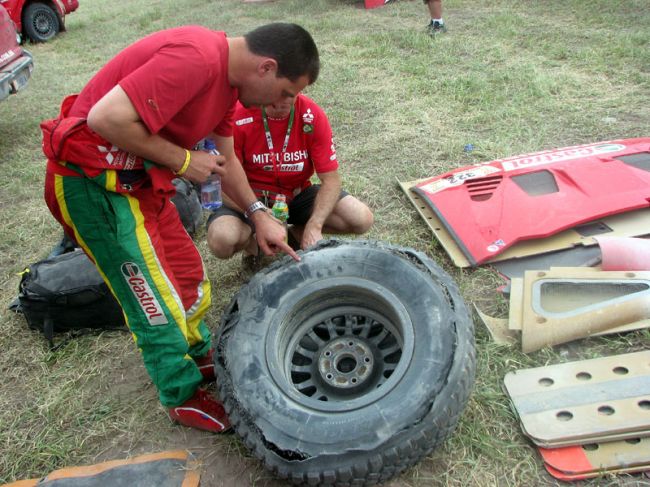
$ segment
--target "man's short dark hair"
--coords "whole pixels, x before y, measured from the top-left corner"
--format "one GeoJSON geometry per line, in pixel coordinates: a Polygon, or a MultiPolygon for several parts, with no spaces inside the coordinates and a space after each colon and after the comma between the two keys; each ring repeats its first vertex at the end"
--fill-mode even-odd
{"type": "Polygon", "coordinates": [[[254,54],[272,58],[278,62],[278,77],[284,77],[294,82],[304,75],[308,76],[310,85],[315,82],[319,74],[320,64],[318,50],[314,41],[309,33],[299,25],[290,23],[271,23],[257,28],[244,35],[249,50],[254,54]]]}

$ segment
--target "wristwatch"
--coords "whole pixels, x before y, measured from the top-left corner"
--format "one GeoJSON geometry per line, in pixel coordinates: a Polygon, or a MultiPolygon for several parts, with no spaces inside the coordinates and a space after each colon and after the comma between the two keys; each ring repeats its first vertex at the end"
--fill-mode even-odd
{"type": "Polygon", "coordinates": [[[244,215],[246,219],[250,219],[253,213],[257,211],[262,210],[266,211],[267,207],[261,201],[257,200],[251,204],[246,210],[244,213],[244,215]]]}

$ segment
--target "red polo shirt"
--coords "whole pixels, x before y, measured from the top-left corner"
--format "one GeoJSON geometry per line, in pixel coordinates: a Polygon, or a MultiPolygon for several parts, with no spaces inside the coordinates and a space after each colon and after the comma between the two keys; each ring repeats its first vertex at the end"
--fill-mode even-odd
{"type": "Polygon", "coordinates": [[[275,165],[267,143],[260,108],[246,108],[237,102],[235,113],[234,141],[236,154],[242,163],[252,189],[271,191],[286,194],[288,201],[300,190],[310,186],[309,178],[315,173],[325,173],[339,169],[329,121],[323,110],[314,102],[304,95],[298,95],[295,101],[295,110],[294,121],[286,150],[282,151],[289,122],[289,116],[283,119],[268,119],[269,128],[272,138],[275,157],[275,165]]]}
{"type": "Polygon", "coordinates": [[[125,48],[110,61],[93,77],[82,91],[68,115],[75,117],[85,117],[92,106],[117,84],[123,88],[145,125],[152,134],[158,134],[170,141],[189,149],[201,139],[213,131],[222,136],[232,136],[232,116],[237,98],[237,90],[228,83],[228,46],[225,33],[213,31],[199,26],[186,26],[154,33],[125,48]]]}

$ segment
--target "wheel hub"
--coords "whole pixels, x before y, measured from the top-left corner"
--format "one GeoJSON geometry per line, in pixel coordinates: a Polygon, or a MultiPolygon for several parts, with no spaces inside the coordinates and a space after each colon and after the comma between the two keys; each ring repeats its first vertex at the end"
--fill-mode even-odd
{"type": "Polygon", "coordinates": [[[37,31],[42,34],[46,34],[50,29],[50,24],[49,20],[46,16],[41,14],[34,19],[34,26],[37,31]]]}
{"type": "Polygon", "coordinates": [[[332,341],[322,348],[318,361],[318,371],[322,380],[331,387],[346,390],[362,386],[372,374],[374,365],[373,353],[367,343],[356,337],[343,337],[332,341]]]}

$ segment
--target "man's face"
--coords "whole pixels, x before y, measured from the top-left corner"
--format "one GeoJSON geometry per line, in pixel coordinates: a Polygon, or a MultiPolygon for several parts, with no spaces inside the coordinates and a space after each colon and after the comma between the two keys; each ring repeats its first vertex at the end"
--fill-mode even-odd
{"type": "Polygon", "coordinates": [[[277,77],[271,72],[264,76],[251,79],[240,87],[239,92],[239,101],[246,107],[257,105],[272,105],[277,104],[282,105],[289,104],[289,109],[295,98],[308,84],[309,79],[306,75],[293,82],[287,78],[277,77]]]}
{"type": "Polygon", "coordinates": [[[273,118],[284,118],[288,116],[295,101],[296,97],[287,97],[289,98],[284,98],[277,102],[272,104],[265,107],[267,115],[273,118]]]}

